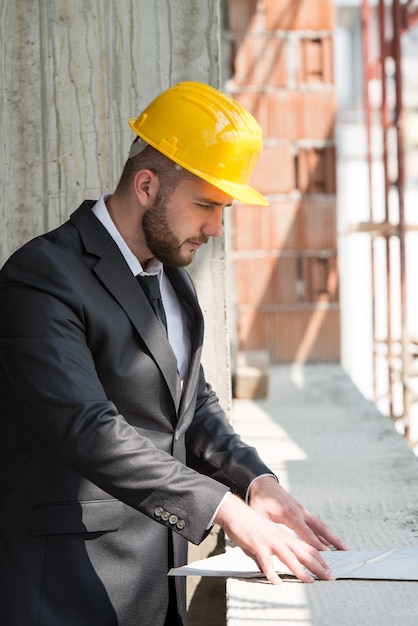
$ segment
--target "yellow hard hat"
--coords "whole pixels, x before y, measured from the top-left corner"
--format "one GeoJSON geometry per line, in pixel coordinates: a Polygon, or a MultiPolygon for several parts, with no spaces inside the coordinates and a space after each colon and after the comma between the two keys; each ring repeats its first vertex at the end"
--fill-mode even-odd
{"type": "Polygon", "coordinates": [[[129,123],[132,130],[147,143],[178,164],[232,197],[244,203],[267,206],[268,200],[248,184],[262,148],[262,133],[259,125],[252,115],[237,102],[217,89],[199,82],[182,82],[164,91],[152,101],[137,119],[132,118],[129,123]]]}

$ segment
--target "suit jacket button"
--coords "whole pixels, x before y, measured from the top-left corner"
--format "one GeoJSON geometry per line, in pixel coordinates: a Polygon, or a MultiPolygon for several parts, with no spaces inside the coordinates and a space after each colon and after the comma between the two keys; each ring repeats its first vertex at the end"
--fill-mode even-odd
{"type": "Polygon", "coordinates": [[[162,507],[156,507],[154,511],[154,515],[157,517],[161,517],[164,511],[162,507]]]}
{"type": "Polygon", "coordinates": [[[161,516],[164,521],[167,521],[169,519],[170,515],[168,511],[163,511],[162,515],[161,516]]]}
{"type": "Polygon", "coordinates": [[[179,519],[176,525],[179,530],[180,530],[184,529],[185,525],[185,520],[181,519],[179,519]]]}
{"type": "Polygon", "coordinates": [[[169,520],[168,520],[170,524],[175,525],[178,521],[178,517],[176,515],[172,514],[169,518],[169,520]]]}

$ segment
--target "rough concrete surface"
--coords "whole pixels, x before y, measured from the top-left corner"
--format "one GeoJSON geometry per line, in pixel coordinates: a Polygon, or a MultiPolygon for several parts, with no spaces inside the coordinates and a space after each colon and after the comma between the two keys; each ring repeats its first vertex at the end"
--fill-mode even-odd
{"type": "MultiPolygon", "coordinates": [[[[233,413],[234,426],[244,440],[256,446],[264,459],[277,474],[282,484],[309,509],[324,520],[355,550],[418,545],[418,460],[387,418],[362,396],[338,365],[317,364],[305,366],[274,366],[270,367],[269,396],[262,400],[234,400],[233,413]]],[[[395,625],[418,625],[418,582],[348,580],[318,581],[311,585],[289,580],[278,588],[267,583],[227,579],[227,626],[273,625],[288,626],[373,626],[395,625]]]]}

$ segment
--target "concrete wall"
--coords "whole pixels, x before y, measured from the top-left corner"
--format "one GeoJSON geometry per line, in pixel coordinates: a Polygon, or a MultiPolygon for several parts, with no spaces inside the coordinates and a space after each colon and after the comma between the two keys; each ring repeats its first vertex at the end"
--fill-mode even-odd
{"type": "MultiPolygon", "coordinates": [[[[185,0],[180,3],[173,0],[20,0],[16,2],[0,1],[1,109],[0,128],[2,147],[0,159],[1,196],[0,203],[0,263],[27,240],[62,223],[85,197],[96,198],[100,193],[114,188],[133,137],[128,125],[129,118],[135,116],[162,90],[182,80],[199,80],[220,88],[220,20],[218,0],[185,0]]],[[[210,348],[205,367],[222,397],[229,397],[225,374],[227,355],[225,334],[225,313],[223,309],[225,263],[222,239],[204,249],[191,271],[195,278],[207,319],[207,336],[210,348]]]]}
{"type": "MultiPolygon", "coordinates": [[[[63,223],[84,198],[97,198],[99,194],[115,187],[133,136],[128,124],[160,91],[182,80],[198,80],[221,88],[220,17],[219,0],[99,0],[0,0],[1,115],[0,120],[1,151],[0,160],[1,195],[0,200],[0,265],[17,248],[31,238],[63,223]]],[[[196,282],[206,320],[205,370],[226,409],[230,410],[230,381],[229,348],[226,320],[224,239],[208,244],[190,270],[196,282]]]]}

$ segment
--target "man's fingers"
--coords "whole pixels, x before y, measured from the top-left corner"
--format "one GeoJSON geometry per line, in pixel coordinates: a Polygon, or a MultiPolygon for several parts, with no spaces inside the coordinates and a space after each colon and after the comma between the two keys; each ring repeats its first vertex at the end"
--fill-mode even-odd
{"type": "MultiPolygon", "coordinates": [[[[279,560],[289,568],[290,572],[303,582],[308,583],[314,582],[315,576],[320,579],[325,580],[334,580],[333,574],[319,552],[314,548],[303,542],[295,538],[292,542],[287,545],[281,544],[280,549],[274,552],[279,560]]],[[[271,554],[258,552],[257,555],[248,553],[256,562],[258,566],[272,584],[277,585],[282,583],[282,581],[276,572],[271,554]]]]}
{"type": "Polygon", "coordinates": [[[337,538],[333,541],[331,541],[327,538],[320,536],[319,537],[320,541],[324,544],[324,548],[321,549],[327,551],[335,549],[338,550],[349,550],[349,548],[347,544],[341,540],[337,538]]]}
{"type": "Polygon", "coordinates": [[[310,519],[306,521],[310,527],[318,540],[322,542],[324,547],[323,549],[327,549],[328,547],[332,546],[340,550],[347,550],[349,549],[346,543],[337,537],[330,529],[326,524],[314,516],[310,514],[310,519]]]}
{"type": "MultiPolygon", "coordinates": [[[[276,555],[282,563],[284,563],[295,576],[303,582],[307,583],[311,583],[315,580],[313,574],[323,579],[328,579],[332,578],[332,574],[318,552],[301,543],[300,545],[285,547],[282,545],[280,550],[276,555]]],[[[257,556],[256,560],[260,568],[272,584],[281,584],[282,581],[275,570],[271,554],[257,556]]]]}
{"type": "Polygon", "coordinates": [[[310,556],[300,559],[301,561],[311,574],[313,574],[318,578],[322,580],[333,580],[334,576],[331,570],[321,557],[318,558],[318,555],[310,556]]]}
{"type": "Polygon", "coordinates": [[[261,571],[265,574],[266,578],[270,581],[270,583],[274,585],[279,585],[283,583],[276,571],[274,567],[271,555],[267,555],[264,557],[259,557],[255,559],[261,571]]]}
{"type": "Polygon", "coordinates": [[[321,536],[321,540],[322,540],[325,546],[331,546],[339,550],[349,550],[349,546],[343,541],[336,536],[335,534],[330,531],[325,536],[321,536]]]}
{"type": "Polygon", "coordinates": [[[319,519],[305,509],[303,517],[301,515],[298,520],[294,520],[292,527],[299,537],[318,550],[328,550],[331,546],[341,550],[347,550],[348,548],[347,544],[337,537],[324,522],[319,519]]]}
{"type": "Polygon", "coordinates": [[[324,559],[320,552],[308,545],[302,543],[300,544],[296,544],[293,549],[295,556],[304,567],[308,569],[310,573],[323,580],[333,580],[334,576],[333,573],[324,559]]]}
{"type": "Polygon", "coordinates": [[[328,542],[324,542],[322,537],[318,536],[314,528],[312,528],[309,522],[311,520],[305,520],[301,518],[298,524],[295,523],[292,527],[293,531],[303,540],[318,551],[322,550],[326,550],[328,546],[328,542]]]}
{"type": "Polygon", "coordinates": [[[277,557],[288,566],[292,573],[296,576],[303,582],[311,583],[314,582],[314,575],[318,578],[324,580],[334,580],[333,574],[319,552],[315,549],[297,540],[297,542],[285,551],[281,550],[281,554],[277,557]]]}
{"type": "Polygon", "coordinates": [[[285,563],[290,570],[297,578],[303,582],[308,583],[314,582],[314,578],[310,572],[311,571],[307,571],[302,563],[302,561],[307,559],[299,559],[293,552],[289,550],[286,554],[279,557],[283,563],[285,563]]]}

